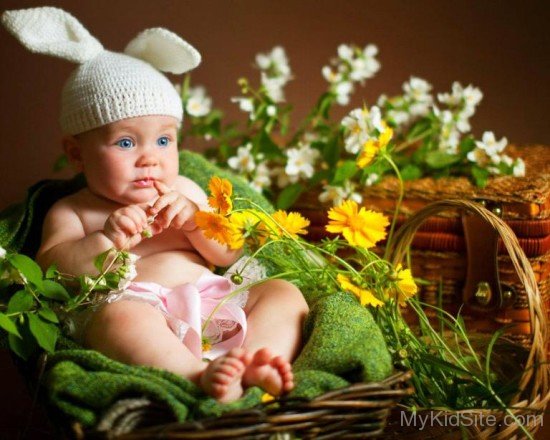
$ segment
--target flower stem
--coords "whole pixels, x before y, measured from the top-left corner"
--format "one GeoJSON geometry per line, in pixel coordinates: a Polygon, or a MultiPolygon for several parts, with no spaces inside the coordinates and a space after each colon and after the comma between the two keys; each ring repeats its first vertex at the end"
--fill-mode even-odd
{"type": "Polygon", "coordinates": [[[404,195],[404,185],[402,177],[398,168],[395,163],[388,154],[383,154],[383,158],[388,162],[394,171],[399,182],[399,194],[392,220],[384,254],[384,259],[387,259],[389,255],[389,252],[392,242],[393,235],[397,220],[401,207],[404,195]]]}

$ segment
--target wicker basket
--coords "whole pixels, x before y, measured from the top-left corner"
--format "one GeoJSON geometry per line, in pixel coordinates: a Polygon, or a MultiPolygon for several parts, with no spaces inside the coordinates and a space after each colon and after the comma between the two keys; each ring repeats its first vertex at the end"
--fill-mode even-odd
{"type": "MultiPolygon", "coordinates": [[[[546,314],[531,265],[520,246],[515,235],[509,226],[497,216],[477,203],[461,200],[443,200],[429,205],[411,216],[396,233],[389,253],[391,262],[397,263],[402,261],[417,230],[427,218],[448,210],[462,210],[481,217],[488,222],[499,234],[509,255],[510,260],[526,291],[528,300],[530,341],[528,354],[525,362],[517,393],[509,404],[513,413],[524,421],[524,427],[533,434],[542,424],[542,417],[550,397],[550,367],[547,363],[547,325],[546,314]]],[[[525,438],[525,434],[503,411],[479,410],[445,411],[443,415],[449,416],[469,413],[471,419],[488,421],[491,416],[491,424],[474,424],[463,426],[453,435],[451,427],[432,426],[421,432],[421,438],[461,438],[465,431],[468,438],[476,438],[506,440],[514,438],[525,438]]],[[[385,435],[390,438],[412,434],[409,427],[401,426],[395,417],[385,435]]]]}
{"type": "Polygon", "coordinates": [[[388,416],[399,400],[413,393],[413,389],[407,381],[411,376],[411,372],[398,372],[381,382],[359,383],[321,395],[311,401],[281,398],[258,406],[250,410],[243,410],[227,413],[219,417],[181,423],[174,423],[169,417],[170,411],[158,404],[145,399],[128,399],[119,401],[108,410],[94,431],[83,431],[79,424],[72,425],[72,435],[77,438],[96,438],[139,439],[162,438],[193,439],[267,439],[290,433],[302,439],[313,439],[371,438],[380,436],[385,428],[388,416]]]}
{"type": "MultiPolygon", "coordinates": [[[[385,437],[390,438],[418,435],[422,438],[461,438],[462,432],[451,433],[451,429],[432,426],[419,433],[418,429],[405,426],[400,422],[400,413],[397,409],[398,401],[414,392],[407,381],[411,372],[400,372],[381,382],[354,385],[322,395],[311,401],[286,399],[282,398],[251,409],[227,413],[219,417],[183,423],[172,423],[165,408],[145,399],[130,399],[118,402],[108,410],[94,431],[83,432],[80,426],[73,426],[73,432],[77,438],[104,438],[139,439],[158,438],[203,439],[218,438],[267,439],[290,433],[301,439],[332,439],[385,437]]],[[[515,415],[524,416],[543,413],[550,398],[550,368],[546,363],[545,345],[547,336],[546,317],[532,269],[513,232],[502,220],[479,204],[458,200],[448,200],[431,204],[410,217],[397,232],[390,253],[390,260],[395,263],[402,261],[416,231],[427,218],[446,210],[465,210],[486,220],[496,229],[502,238],[512,263],[526,290],[529,305],[530,327],[530,344],[519,386],[519,390],[510,404],[515,415]]],[[[525,437],[520,427],[509,420],[502,411],[481,410],[468,410],[479,417],[493,417],[496,425],[486,426],[474,425],[466,427],[469,437],[505,440],[525,437]]],[[[533,434],[541,425],[541,418],[531,418],[523,426],[533,434]]],[[[456,415],[462,412],[447,411],[447,415],[456,415]]]]}

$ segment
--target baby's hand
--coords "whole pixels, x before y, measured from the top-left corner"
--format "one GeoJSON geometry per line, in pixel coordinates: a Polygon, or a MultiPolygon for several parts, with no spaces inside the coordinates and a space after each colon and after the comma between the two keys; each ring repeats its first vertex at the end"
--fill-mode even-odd
{"type": "Polygon", "coordinates": [[[149,228],[146,211],[147,205],[129,205],[114,211],[107,219],[105,223],[103,232],[114,244],[117,249],[129,249],[137,245],[143,239],[142,232],[149,228]]]}
{"type": "Polygon", "coordinates": [[[154,204],[149,210],[149,214],[155,216],[155,224],[164,229],[172,228],[189,232],[196,228],[194,221],[194,215],[198,208],[196,204],[179,192],[171,189],[162,182],[155,181],[155,187],[159,193],[159,197],[154,204]]]}

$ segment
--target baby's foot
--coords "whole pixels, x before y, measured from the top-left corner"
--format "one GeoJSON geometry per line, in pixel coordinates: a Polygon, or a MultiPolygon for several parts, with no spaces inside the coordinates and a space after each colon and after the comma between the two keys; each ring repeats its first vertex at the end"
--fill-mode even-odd
{"type": "Polygon", "coordinates": [[[290,363],[280,356],[273,357],[268,348],[264,348],[257,351],[254,355],[251,362],[247,365],[243,377],[243,384],[245,387],[258,386],[271,395],[278,396],[288,392],[294,388],[293,377],[290,363]]]}
{"type": "Polygon", "coordinates": [[[242,349],[232,349],[226,354],[217,358],[210,362],[200,377],[200,385],[205,392],[221,402],[225,403],[233,401],[242,396],[243,392],[243,388],[241,382],[246,366],[251,362],[251,356],[242,349]]]}

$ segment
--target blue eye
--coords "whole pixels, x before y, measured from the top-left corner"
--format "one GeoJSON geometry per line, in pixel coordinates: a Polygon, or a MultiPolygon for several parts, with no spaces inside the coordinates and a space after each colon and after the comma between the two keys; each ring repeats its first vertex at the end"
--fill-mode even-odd
{"type": "Polygon", "coordinates": [[[124,138],[122,139],[116,143],[119,146],[124,149],[129,149],[133,147],[134,145],[133,141],[131,139],[127,138],[124,138]]]}
{"type": "Polygon", "coordinates": [[[157,145],[161,147],[166,147],[169,145],[170,141],[168,137],[164,136],[163,136],[158,139],[157,140],[157,145]]]}

